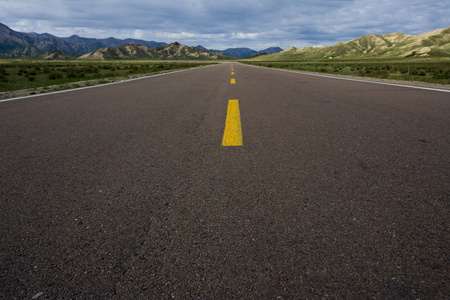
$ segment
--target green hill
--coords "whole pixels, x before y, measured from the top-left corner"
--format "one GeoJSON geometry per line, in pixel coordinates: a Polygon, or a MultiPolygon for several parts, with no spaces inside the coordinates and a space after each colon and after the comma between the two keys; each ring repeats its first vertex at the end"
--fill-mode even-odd
{"type": "Polygon", "coordinates": [[[339,43],[329,47],[310,47],[299,49],[293,47],[281,52],[269,55],[254,58],[255,61],[288,61],[310,59],[325,59],[342,58],[346,59],[363,58],[388,58],[411,57],[450,57],[450,27],[444,29],[440,29],[430,32],[417,35],[409,35],[401,33],[391,33],[383,35],[378,35],[372,34],[363,36],[347,42],[339,43]]]}

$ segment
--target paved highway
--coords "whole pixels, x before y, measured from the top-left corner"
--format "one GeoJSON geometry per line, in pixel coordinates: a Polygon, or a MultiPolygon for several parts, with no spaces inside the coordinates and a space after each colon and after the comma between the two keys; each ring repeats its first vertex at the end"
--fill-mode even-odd
{"type": "Polygon", "coordinates": [[[117,84],[0,103],[0,299],[133,299],[188,298],[303,299],[310,298],[443,299],[450,296],[449,246],[450,180],[450,93],[319,77],[229,63],[117,84]],[[225,133],[226,123],[231,125],[231,147],[225,133]]]}

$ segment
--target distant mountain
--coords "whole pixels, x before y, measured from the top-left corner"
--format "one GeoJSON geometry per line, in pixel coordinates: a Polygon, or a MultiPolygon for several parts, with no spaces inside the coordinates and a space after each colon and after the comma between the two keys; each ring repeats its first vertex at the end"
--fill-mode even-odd
{"type": "Polygon", "coordinates": [[[317,59],[346,58],[360,58],[419,57],[450,57],[450,27],[418,35],[409,35],[401,33],[393,33],[382,35],[378,35],[372,34],[363,36],[347,42],[339,43],[329,47],[310,47],[299,49],[292,47],[282,52],[261,57],[253,58],[257,60],[277,61],[284,60],[317,59]]]}
{"type": "Polygon", "coordinates": [[[257,51],[247,48],[228,48],[228,49],[221,51],[224,53],[230,56],[239,57],[244,57],[253,55],[257,53],[257,51]]]}
{"type": "MultiPolygon", "coordinates": [[[[25,33],[17,32],[5,25],[0,23],[0,56],[7,57],[36,56],[43,55],[46,53],[58,50],[64,51],[68,55],[80,55],[94,52],[100,49],[109,48],[116,48],[123,45],[141,45],[151,49],[166,46],[166,43],[133,39],[118,39],[111,37],[106,39],[84,38],[77,35],[73,35],[69,37],[57,37],[47,33],[40,34],[36,33],[25,33]]],[[[204,51],[216,53],[223,53],[222,55],[214,54],[218,57],[224,57],[223,54],[236,57],[246,57],[254,55],[258,53],[273,53],[283,51],[280,47],[266,49],[258,52],[248,48],[230,48],[222,51],[218,50],[208,50],[200,45],[194,48],[204,51]]],[[[113,50],[110,49],[101,55],[97,53],[97,55],[108,57],[110,55],[114,57],[116,55],[109,52],[113,50]]],[[[53,54],[48,57],[59,57],[53,54]]],[[[113,51],[117,54],[121,49],[113,51]]],[[[193,56],[186,55],[190,57],[196,57],[191,50],[193,56]]],[[[209,55],[202,54],[201,56],[209,57],[209,55]]],[[[141,55],[139,50],[135,55],[141,55]]],[[[126,50],[123,55],[127,57],[126,50]]]]}
{"type": "Polygon", "coordinates": [[[214,52],[220,52],[224,53],[223,52],[222,50],[211,49],[208,49],[202,46],[203,45],[199,45],[194,48],[196,48],[207,51],[214,52]]]}
{"type": "Polygon", "coordinates": [[[112,37],[105,39],[83,38],[76,35],[66,38],[62,38],[63,40],[72,44],[78,45],[82,45],[88,48],[90,52],[106,47],[116,47],[127,44],[139,44],[151,48],[161,47],[167,45],[166,43],[152,41],[148,41],[128,38],[123,40],[114,38],[112,37]]]}
{"type": "Polygon", "coordinates": [[[114,48],[108,47],[97,50],[83,55],[79,57],[80,59],[95,60],[124,59],[134,59],[138,58],[145,59],[225,59],[229,57],[222,53],[218,52],[211,52],[194,47],[190,47],[177,43],[173,43],[160,47],[151,49],[142,45],[132,44],[122,45],[114,48]]]}
{"type": "Polygon", "coordinates": [[[279,47],[273,47],[265,49],[266,50],[257,51],[247,48],[229,48],[225,50],[217,50],[207,49],[204,47],[200,45],[199,44],[196,48],[213,52],[221,52],[226,54],[227,55],[235,57],[246,57],[253,56],[259,53],[261,54],[274,53],[280,52],[284,50],[279,47]]]}
{"type": "Polygon", "coordinates": [[[196,48],[202,50],[208,51],[212,51],[213,50],[209,50],[201,45],[199,45],[194,48],[196,48]]]}
{"type": "Polygon", "coordinates": [[[63,40],[48,34],[24,33],[16,32],[4,25],[0,23],[0,54],[5,56],[16,57],[14,56],[34,55],[58,49],[68,52],[74,51],[75,46],[68,43],[63,40]]]}
{"type": "Polygon", "coordinates": [[[126,44],[140,44],[152,48],[164,46],[167,43],[161,43],[157,42],[132,39],[127,39],[123,40],[112,38],[103,39],[83,38],[76,35],[65,38],[56,37],[47,33],[42,34],[32,33],[23,33],[14,31],[5,25],[0,23],[0,56],[15,57],[41,54],[55,50],[61,50],[69,54],[82,54],[94,51],[106,47],[115,47],[126,44]]]}
{"type": "Polygon", "coordinates": [[[271,47],[269,48],[268,48],[264,50],[259,51],[258,53],[272,53],[270,54],[277,53],[283,51],[283,49],[279,47],[271,47]]]}

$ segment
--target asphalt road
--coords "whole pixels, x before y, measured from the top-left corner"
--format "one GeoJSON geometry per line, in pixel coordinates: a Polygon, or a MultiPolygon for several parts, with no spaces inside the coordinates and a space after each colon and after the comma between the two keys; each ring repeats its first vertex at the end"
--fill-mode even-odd
{"type": "Polygon", "coordinates": [[[0,299],[150,299],[171,298],[233,299],[314,299],[318,298],[379,299],[450,299],[450,222],[450,93],[326,78],[228,63],[213,66],[118,84],[0,103],[0,299]],[[243,146],[222,146],[228,102],[231,98],[239,101],[243,146]]]}

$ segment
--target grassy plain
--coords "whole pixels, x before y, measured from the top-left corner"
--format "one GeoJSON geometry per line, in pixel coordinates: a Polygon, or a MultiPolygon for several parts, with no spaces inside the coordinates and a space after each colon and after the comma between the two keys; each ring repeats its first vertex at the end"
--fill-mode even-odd
{"type": "Polygon", "coordinates": [[[56,89],[62,89],[66,85],[72,83],[81,82],[104,83],[112,81],[118,78],[130,78],[166,72],[172,70],[176,70],[197,67],[211,64],[217,62],[195,61],[137,61],[133,60],[113,61],[51,61],[9,60],[0,60],[0,93],[5,93],[19,90],[45,88],[40,92],[50,91],[56,89]]]}
{"type": "Polygon", "coordinates": [[[450,84],[450,58],[422,58],[418,59],[373,59],[363,60],[339,59],[333,60],[277,61],[240,61],[247,64],[267,67],[323,73],[355,76],[407,81],[416,81],[446,85],[450,84]]]}

